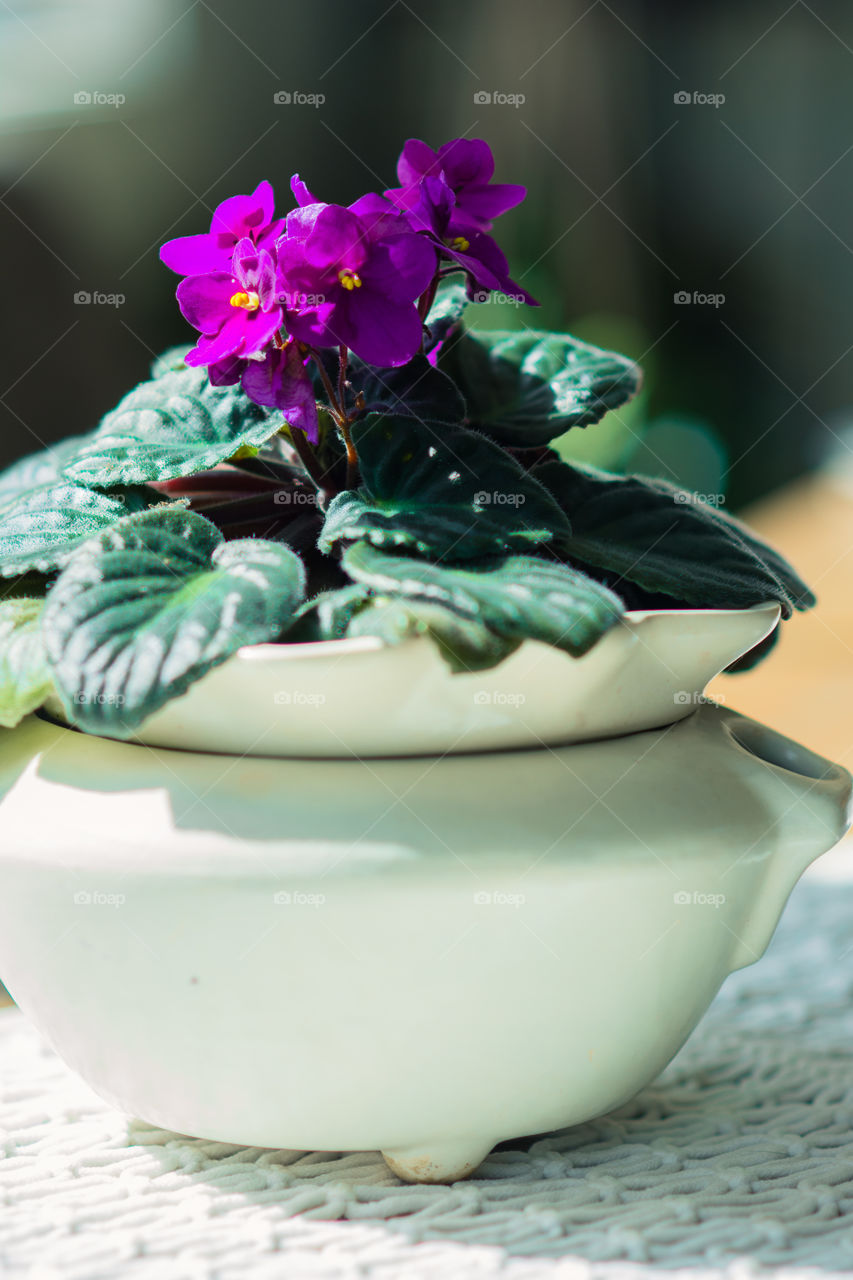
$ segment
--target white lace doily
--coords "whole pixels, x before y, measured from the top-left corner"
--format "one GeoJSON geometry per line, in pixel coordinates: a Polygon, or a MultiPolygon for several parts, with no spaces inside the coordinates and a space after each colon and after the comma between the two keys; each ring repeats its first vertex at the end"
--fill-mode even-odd
{"type": "Polygon", "coordinates": [[[449,1187],[400,1184],[376,1153],[336,1155],[235,1148],[163,1132],[111,1112],[66,1070],[15,1010],[0,1011],[0,1275],[42,1280],[246,1280],[275,1278],[438,1280],[627,1278],[688,1269],[692,1280],[725,1271],[732,1277],[770,1268],[791,1277],[853,1270],[853,876],[844,880],[813,877],[797,889],[770,950],[759,964],[732,977],[677,1062],[633,1103],[602,1120],[544,1139],[507,1144],[489,1157],[474,1180],[449,1187]]]}

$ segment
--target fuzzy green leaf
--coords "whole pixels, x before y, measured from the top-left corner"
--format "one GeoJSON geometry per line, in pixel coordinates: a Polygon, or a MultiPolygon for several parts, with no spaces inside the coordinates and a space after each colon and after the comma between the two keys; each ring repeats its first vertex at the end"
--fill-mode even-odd
{"type": "Polygon", "coordinates": [[[118,484],[138,484],[187,476],[224,462],[244,446],[261,446],[281,425],[281,416],[250,401],[238,386],[216,387],[210,385],[206,368],[183,368],[163,370],[159,376],[136,387],[104,418],[97,430],[83,441],[65,465],[65,474],[77,482],[105,489],[118,484]]]}
{"type": "Polygon", "coordinates": [[[568,534],[568,522],[554,499],[508,454],[485,437],[461,427],[434,428],[406,417],[370,415],[352,428],[362,472],[362,489],[342,493],[330,504],[319,546],[328,553],[337,542],[350,543],[367,539],[379,547],[408,551],[434,559],[463,560],[528,548],[568,534]]]}
{"type": "Polygon", "coordinates": [[[623,615],[624,607],[617,595],[584,574],[559,563],[522,556],[498,558],[462,568],[437,565],[404,556],[388,555],[365,542],[347,549],[343,561],[344,569],[355,581],[370,586],[376,594],[404,598],[446,607],[460,616],[478,622],[497,635],[516,642],[532,638],[555,646],[577,656],[586,652],[623,615]]]}
{"type": "Polygon", "coordinates": [[[51,689],[52,683],[39,625],[44,602],[40,599],[17,598],[0,601],[0,726],[10,728],[43,704],[51,689]]]}
{"type": "Polygon", "coordinates": [[[524,329],[516,332],[462,330],[442,346],[438,366],[452,378],[466,400],[469,422],[503,445],[520,448],[541,446],[572,428],[598,422],[606,412],[628,401],[638,390],[642,379],[639,368],[626,357],[594,347],[569,335],[524,329]]]}
{"type": "Polygon", "coordinates": [[[79,546],[99,531],[159,500],[157,495],[132,488],[111,493],[103,493],[62,479],[0,498],[0,577],[16,576],[30,570],[46,572],[65,563],[79,546]]]}
{"type": "Polygon", "coordinates": [[[425,600],[401,598],[394,599],[381,596],[355,614],[347,630],[347,636],[375,636],[391,647],[412,638],[427,636],[435,643],[441,655],[453,671],[459,673],[485,670],[496,666],[518,647],[520,641],[505,637],[492,630],[480,619],[463,615],[444,605],[425,600]]]}
{"type": "Polygon", "coordinates": [[[304,593],[304,570],[298,557],[286,546],[257,539],[224,542],[216,528],[201,516],[173,508],[159,508],[130,518],[93,539],[76,553],[51,591],[44,611],[43,634],[56,685],[69,716],[83,729],[127,738],[146,718],[244,645],[275,640],[290,620],[304,593]]]}
{"type": "Polygon", "coordinates": [[[534,474],[551,490],[571,520],[572,532],[565,549],[573,560],[609,574],[616,590],[623,579],[650,593],[660,593],[694,608],[740,608],[777,600],[784,615],[813,606],[815,598],[787,561],[737,520],[689,493],[661,480],[635,476],[616,476],[591,467],[549,461],[535,468],[534,474]]]}

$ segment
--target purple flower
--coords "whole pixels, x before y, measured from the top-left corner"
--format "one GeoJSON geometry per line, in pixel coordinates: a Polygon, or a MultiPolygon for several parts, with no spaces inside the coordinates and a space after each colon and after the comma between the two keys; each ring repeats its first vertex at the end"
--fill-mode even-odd
{"type": "MultiPolygon", "coordinates": [[[[422,326],[415,303],[434,278],[436,252],[423,236],[415,234],[405,218],[380,196],[366,196],[348,208],[317,202],[304,205],[287,215],[285,235],[277,244],[279,297],[285,306],[287,331],[307,346],[346,346],[367,363],[379,366],[397,366],[407,363],[421,347],[422,326]]],[[[308,197],[307,189],[297,178],[293,186],[297,199],[308,197]]]]}
{"type": "Polygon", "coordinates": [[[418,186],[425,177],[442,177],[455,196],[457,226],[488,231],[493,219],[520,203],[526,194],[526,188],[520,185],[491,183],[495,162],[490,148],[484,140],[455,139],[444,144],[436,152],[420,139],[408,139],[398,160],[397,173],[401,187],[387,190],[385,194],[400,208],[413,209],[419,200],[418,186]]]}
{"type": "Polygon", "coordinates": [[[249,238],[243,238],[234,249],[230,272],[216,271],[209,274],[187,276],[178,286],[176,294],[182,314],[202,335],[184,360],[190,366],[219,364],[231,356],[249,357],[260,353],[274,337],[283,322],[283,311],[276,299],[275,265],[271,254],[263,249],[258,250],[249,238]]]}
{"type": "Polygon", "coordinates": [[[273,190],[269,181],[262,181],[251,195],[238,195],[221,202],[214,212],[209,233],[176,238],[164,244],[160,251],[161,260],[171,269],[182,275],[196,275],[229,270],[235,248],[240,241],[247,238],[257,248],[271,249],[284,224],[284,219],[274,220],[274,199],[273,190]]]}
{"type": "Polygon", "coordinates": [[[460,223],[452,191],[442,177],[427,176],[418,184],[419,199],[407,215],[411,226],[428,237],[437,247],[442,257],[455,263],[468,274],[468,294],[475,298],[478,291],[497,291],[529,305],[538,305],[534,298],[510,277],[507,260],[494,239],[484,231],[460,223]]]}
{"type": "Polygon", "coordinates": [[[319,423],[314,388],[305,366],[305,361],[295,341],[289,341],[281,347],[273,346],[262,356],[249,358],[230,356],[209,366],[208,371],[211,384],[218,386],[233,385],[240,381],[245,394],[257,404],[281,410],[290,427],[301,429],[313,444],[319,441],[319,423]]]}
{"type": "Polygon", "coordinates": [[[242,375],[242,386],[248,397],[258,404],[281,409],[290,427],[301,429],[313,444],[319,441],[318,413],[313,385],[305,367],[305,362],[296,341],[290,341],[282,348],[273,348],[263,361],[248,360],[242,375]]]}

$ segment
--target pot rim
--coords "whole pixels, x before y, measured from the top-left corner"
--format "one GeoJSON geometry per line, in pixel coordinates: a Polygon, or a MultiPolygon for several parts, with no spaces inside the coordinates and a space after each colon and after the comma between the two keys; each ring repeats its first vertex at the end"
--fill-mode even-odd
{"type": "MultiPolygon", "coordinates": [[[[294,661],[300,658],[311,658],[325,655],[342,657],[347,655],[394,648],[377,637],[365,636],[339,639],[290,643],[284,642],[263,642],[258,644],[242,646],[232,655],[248,661],[278,659],[284,661],[294,661]]],[[[706,608],[631,610],[625,612],[619,619],[617,625],[637,625],[648,620],[662,617],[703,616],[731,616],[776,610],[781,615],[781,609],[777,601],[768,600],[757,604],[740,608],[706,608]]]]}

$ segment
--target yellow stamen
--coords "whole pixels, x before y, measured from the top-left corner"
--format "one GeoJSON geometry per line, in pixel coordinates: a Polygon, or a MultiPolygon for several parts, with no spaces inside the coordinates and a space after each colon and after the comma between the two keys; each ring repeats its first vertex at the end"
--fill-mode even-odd
{"type": "Polygon", "coordinates": [[[449,240],[445,241],[446,245],[453,250],[461,252],[466,252],[470,247],[470,242],[463,236],[457,236],[449,240]]]}
{"type": "Polygon", "coordinates": [[[351,291],[362,286],[362,282],[358,274],[352,271],[342,269],[339,273],[338,277],[341,284],[346,290],[351,291]]]}
{"type": "Polygon", "coordinates": [[[230,303],[231,307],[241,308],[251,311],[257,310],[260,305],[259,295],[255,292],[238,291],[231,296],[230,303]]]}

